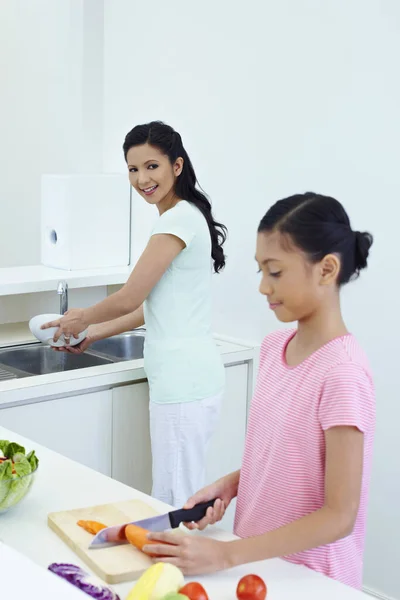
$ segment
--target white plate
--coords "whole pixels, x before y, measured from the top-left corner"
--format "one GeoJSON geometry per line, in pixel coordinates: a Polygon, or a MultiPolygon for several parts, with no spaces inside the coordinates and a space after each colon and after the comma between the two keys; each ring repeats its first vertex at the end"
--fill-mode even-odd
{"type": "MultiPolygon", "coordinates": [[[[42,330],[41,327],[44,323],[60,319],[63,315],[59,314],[43,314],[33,317],[29,322],[29,327],[32,334],[40,341],[54,347],[62,347],[66,346],[64,336],[63,334],[56,343],[52,340],[58,328],[54,327],[42,330]]],[[[68,345],[74,346],[80,343],[87,336],[87,328],[85,331],[81,332],[77,338],[72,336],[68,345]]]]}

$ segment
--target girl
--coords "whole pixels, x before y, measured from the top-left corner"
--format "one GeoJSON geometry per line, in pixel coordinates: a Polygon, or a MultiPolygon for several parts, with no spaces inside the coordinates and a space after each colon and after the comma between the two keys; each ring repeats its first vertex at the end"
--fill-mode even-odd
{"type": "Polygon", "coordinates": [[[181,541],[169,533],[148,535],[150,539],[159,540],[159,545],[151,546],[151,552],[170,557],[160,559],[180,566],[186,573],[204,573],[278,556],[308,567],[355,588],[361,588],[364,544],[375,419],[375,399],[373,383],[367,359],[354,336],[347,329],[340,310],[340,288],[366,268],[372,235],[352,231],[346,211],[336,199],[308,192],[278,201],[266,214],[259,225],[256,258],[262,274],[260,292],[266,297],[269,307],[282,323],[297,321],[297,329],[284,329],[266,337],[261,348],[258,379],[250,414],[242,468],[198,492],[185,504],[188,508],[199,502],[218,498],[203,520],[187,527],[200,529],[221,519],[231,500],[237,496],[234,532],[242,539],[227,543],[185,535],[181,541]]]}
{"type": "Polygon", "coordinates": [[[224,367],[212,335],[211,322],[211,262],[216,274],[225,266],[225,258],[222,246],[226,238],[226,228],[214,220],[209,200],[196,187],[197,179],[189,157],[183,146],[181,136],[169,126],[159,121],[135,127],[126,136],[123,148],[131,185],[149,203],[156,206],[160,215],[146,248],[122,289],[90,308],[69,310],[60,320],[49,323],[43,327],[59,326],[55,340],[63,333],[67,341],[91,324],[88,335],[81,348],[86,349],[91,342],[146,324],[144,360],[150,393],[150,427],[152,452],[153,496],[171,505],[180,507],[186,499],[204,484],[207,445],[216,427],[224,386],[224,367]]]}

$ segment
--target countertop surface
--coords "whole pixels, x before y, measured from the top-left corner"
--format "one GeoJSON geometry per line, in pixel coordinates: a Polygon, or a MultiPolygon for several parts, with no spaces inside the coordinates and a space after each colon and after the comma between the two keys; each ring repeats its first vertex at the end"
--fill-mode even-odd
{"type": "MultiPolygon", "coordinates": [[[[21,443],[28,450],[35,449],[40,461],[37,477],[28,497],[13,509],[0,515],[0,540],[45,569],[52,562],[71,562],[89,570],[58,536],[47,527],[47,515],[51,512],[131,499],[139,499],[145,501],[161,513],[168,511],[170,507],[110,478],[45,448],[6,429],[0,427],[0,439],[7,439],[21,443]]],[[[280,559],[274,559],[245,565],[226,571],[202,577],[187,577],[186,581],[195,580],[200,581],[207,590],[210,600],[234,600],[237,582],[243,575],[254,573],[262,577],[268,586],[268,600],[354,600],[368,597],[367,595],[349,588],[301,566],[297,566],[280,559]]],[[[233,535],[214,527],[207,529],[204,534],[223,541],[235,539],[233,535]]],[[[130,582],[111,586],[124,600],[134,583],[130,582]]]]}
{"type": "Polygon", "coordinates": [[[1,584],[1,590],[2,598],[14,600],[88,600],[88,596],[59,577],[42,568],[28,558],[4,543],[0,542],[1,584]]]}

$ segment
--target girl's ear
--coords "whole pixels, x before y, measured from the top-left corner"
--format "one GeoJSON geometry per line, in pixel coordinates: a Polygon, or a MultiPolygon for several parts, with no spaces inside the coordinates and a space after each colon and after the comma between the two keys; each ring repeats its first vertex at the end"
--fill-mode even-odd
{"type": "Polygon", "coordinates": [[[173,169],[174,169],[174,174],[177,178],[182,172],[183,168],[184,160],[182,157],[178,157],[175,162],[173,169]]]}
{"type": "Polygon", "coordinates": [[[321,261],[320,266],[320,281],[321,285],[329,285],[337,282],[340,272],[341,264],[340,260],[338,256],[334,254],[329,254],[321,261]]]}

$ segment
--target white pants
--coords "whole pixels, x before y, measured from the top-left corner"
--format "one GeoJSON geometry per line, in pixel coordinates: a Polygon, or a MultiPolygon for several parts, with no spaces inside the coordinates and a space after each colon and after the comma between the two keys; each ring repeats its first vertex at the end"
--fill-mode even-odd
{"type": "Polygon", "coordinates": [[[203,400],[181,403],[155,403],[150,401],[150,429],[152,453],[152,471],[153,481],[152,496],[164,502],[177,508],[181,508],[189,497],[205,485],[206,457],[209,443],[218,423],[223,393],[203,400]]]}

